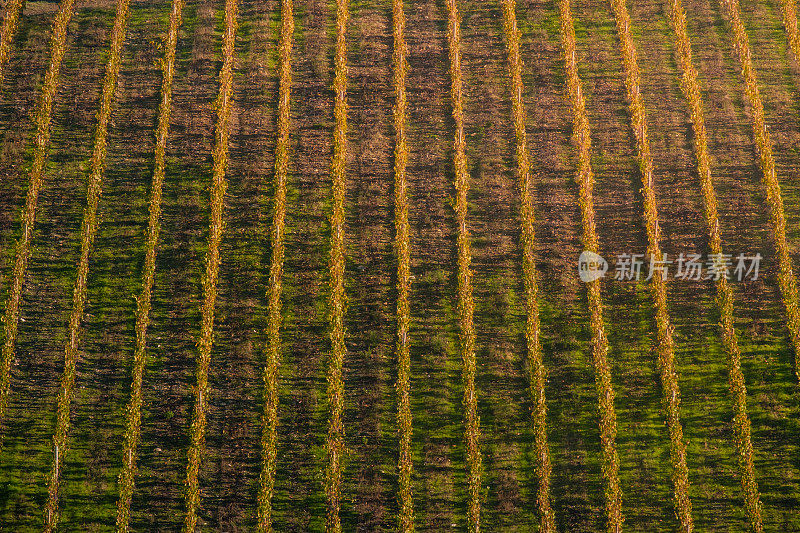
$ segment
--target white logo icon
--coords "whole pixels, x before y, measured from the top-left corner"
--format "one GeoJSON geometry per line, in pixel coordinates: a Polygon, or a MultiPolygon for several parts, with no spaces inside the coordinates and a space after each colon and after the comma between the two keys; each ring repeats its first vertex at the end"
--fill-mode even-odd
{"type": "Polygon", "coordinates": [[[580,256],[578,263],[580,280],[584,282],[590,282],[603,277],[609,268],[607,261],[600,255],[590,251],[583,251],[580,256]]]}

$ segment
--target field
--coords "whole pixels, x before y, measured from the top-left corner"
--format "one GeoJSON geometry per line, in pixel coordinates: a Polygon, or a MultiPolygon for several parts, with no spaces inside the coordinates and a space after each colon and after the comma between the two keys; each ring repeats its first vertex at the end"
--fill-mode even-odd
{"type": "Polygon", "coordinates": [[[800,531],[800,303],[797,292],[800,234],[800,36],[795,0],[611,0],[591,3],[584,0],[385,0],[5,0],[0,35],[0,531],[398,531],[543,532],[800,531]],[[731,254],[731,278],[686,280],[677,276],[678,255],[699,254],[707,272],[715,255],[731,254]],[[602,255],[611,265],[604,278],[581,282],[577,260],[584,250],[602,255]],[[622,254],[642,254],[644,275],[638,280],[616,279],[622,254]],[[762,256],[758,278],[740,280],[732,273],[739,254],[762,256]],[[668,276],[646,276],[650,260],[672,260],[668,276]]]}

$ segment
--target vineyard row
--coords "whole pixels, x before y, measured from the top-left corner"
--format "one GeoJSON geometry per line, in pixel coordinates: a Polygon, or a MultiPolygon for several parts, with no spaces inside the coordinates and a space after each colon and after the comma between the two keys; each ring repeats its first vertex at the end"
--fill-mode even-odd
{"type": "Polygon", "coordinates": [[[777,178],[771,140],[765,124],[764,108],[751,55],[749,40],[741,19],[738,0],[720,0],[733,30],[733,44],[741,67],[745,85],[745,97],[752,111],[754,137],[762,174],[762,182],[769,211],[773,237],[777,251],[779,267],[778,281],[786,313],[786,321],[795,355],[795,373],[800,380],[800,308],[798,303],[797,282],[793,270],[786,237],[786,224],[781,189],[777,178]]]}
{"type": "Polygon", "coordinates": [[[448,22],[447,33],[450,79],[450,92],[455,132],[453,144],[453,163],[455,178],[455,207],[457,230],[457,267],[458,317],[462,366],[463,400],[465,423],[465,439],[468,491],[467,514],[468,532],[477,533],[480,529],[482,458],[480,448],[480,422],[477,410],[477,399],[475,385],[476,372],[475,335],[473,320],[474,308],[472,283],[470,234],[467,226],[469,178],[466,156],[466,143],[464,133],[463,86],[460,48],[461,44],[460,19],[457,0],[447,0],[448,22]]]}
{"type": "MultiPolygon", "coordinates": [[[[734,297],[732,289],[726,277],[721,277],[716,283],[716,301],[719,312],[723,346],[728,357],[729,382],[733,405],[734,443],[739,461],[740,476],[744,494],[744,503],[752,531],[759,532],[763,530],[760,498],[753,458],[750,421],[747,411],[747,391],[741,367],[741,353],[734,325],[733,306],[734,297]]],[[[694,147],[706,221],[709,234],[709,247],[712,254],[722,254],[722,247],[716,195],[714,191],[704,114],[697,70],[693,64],[691,46],[687,30],[685,13],[680,0],[671,0],[671,22],[676,38],[679,68],[682,73],[681,86],[689,107],[694,135],[694,147]]]]}
{"type": "Polygon", "coordinates": [[[271,231],[272,241],[271,262],[267,294],[268,308],[267,342],[264,375],[264,412],[262,426],[262,465],[259,485],[257,515],[258,532],[267,533],[272,531],[272,502],[277,454],[278,427],[278,380],[281,355],[280,337],[281,317],[281,304],[286,204],[286,185],[288,177],[289,157],[290,96],[292,77],[291,55],[294,29],[293,0],[281,0],[281,34],[279,48],[280,75],[278,105],[278,133],[275,151],[275,187],[274,212],[271,231]]]}
{"type": "Polygon", "coordinates": [[[204,451],[207,410],[209,399],[208,375],[213,339],[215,311],[220,260],[220,246],[224,225],[223,214],[225,190],[227,186],[226,174],[228,156],[230,125],[233,103],[233,77],[235,40],[238,23],[238,9],[237,0],[226,0],[222,50],[223,62],[219,77],[220,85],[215,107],[217,112],[211,188],[211,209],[205,273],[203,280],[203,295],[201,332],[198,344],[194,413],[191,427],[186,476],[186,513],[183,530],[190,533],[195,531],[198,519],[197,513],[200,502],[199,472],[204,451]]]}
{"type": "MultiPolygon", "coordinates": [[[[692,505],[689,496],[689,485],[686,449],[680,417],[680,393],[675,365],[673,331],[667,307],[666,280],[660,275],[654,275],[650,283],[655,311],[656,333],[656,350],[668,430],[670,438],[670,455],[673,472],[673,497],[681,531],[689,533],[693,530],[692,505]]],[[[661,239],[654,185],[653,161],[650,149],[646,116],[640,88],[640,76],[635,47],[631,32],[631,22],[624,0],[610,0],[616,22],[617,32],[620,42],[625,74],[625,83],[631,118],[631,124],[637,146],[637,153],[642,180],[642,189],[644,208],[643,217],[648,240],[648,255],[660,259],[662,255],[660,244],[661,239]]]]}
{"type": "MultiPolygon", "coordinates": [[[[329,317],[331,352],[327,371],[328,423],[325,483],[328,533],[341,533],[340,509],[345,427],[343,367],[346,355],[345,220],[347,141],[347,59],[348,0],[337,0],[334,92],[329,317]]],[[[523,96],[522,63],[514,0],[502,0],[520,199],[523,280],[526,294],[526,343],[537,482],[536,499],[541,531],[556,531],[550,492],[551,465],[546,422],[547,414],[535,254],[535,218],[523,96]]],[[[482,464],[477,396],[471,239],[468,224],[469,177],[464,126],[460,23],[457,0],[447,0],[450,91],[454,124],[453,159],[457,240],[457,287],[467,475],[467,523],[471,532],[480,531],[482,464]]],[[[395,243],[397,254],[397,397],[399,529],[406,532],[414,531],[411,391],[410,322],[411,251],[410,246],[406,77],[408,61],[403,0],[393,0],[395,243]]],[[[281,0],[281,34],[279,46],[279,83],[272,252],[267,291],[268,319],[264,375],[261,470],[257,510],[258,531],[272,532],[272,504],[278,443],[279,369],[281,358],[281,306],[290,132],[290,105],[294,19],[292,0],[281,0]]],[[[234,47],[238,23],[238,0],[226,0],[212,175],[210,224],[203,282],[202,322],[198,350],[194,406],[187,461],[185,531],[195,531],[200,498],[199,474],[204,447],[209,388],[208,383],[224,221],[224,203],[233,94],[234,47]]],[[[105,170],[108,130],[129,16],[130,0],[118,0],[103,84],[89,170],[87,198],[81,226],[81,243],[59,393],[45,516],[45,532],[57,529],[60,478],[68,434],[92,246],[98,227],[97,215],[105,170]]],[[[127,410],[117,512],[117,530],[128,531],[135,480],[137,447],[141,437],[142,386],[158,241],[177,42],[185,0],[173,0],[165,50],[142,284],[137,303],[131,394],[127,410]]],[[[4,341],[0,355],[0,425],[5,417],[11,385],[11,371],[38,196],[42,187],[50,139],[50,121],[75,0],[62,0],[53,24],[50,60],[36,112],[33,158],[4,319],[4,341]]],[[[720,0],[733,31],[732,38],[745,83],[745,96],[753,114],[753,130],[779,263],[779,283],[795,357],[796,372],[800,377],[800,307],[787,242],[783,202],[748,39],[736,0],[720,0]]],[[[675,508],[681,531],[693,531],[686,449],[680,417],[680,397],[665,279],[655,274],[651,282],[656,328],[656,347],[670,447],[675,508]]],[[[616,444],[617,426],[599,279],[587,284],[593,361],[597,394],[608,531],[620,532],[624,521],[616,444]]],[[[745,507],[752,531],[763,530],[740,348],[734,325],[734,295],[725,277],[715,282],[722,338],[728,361],[734,434],[745,507]]],[[[649,256],[662,257],[652,157],[631,23],[625,0],[610,0],[620,41],[629,109],[643,187],[644,218],[649,256]]],[[[670,18],[676,41],[681,87],[690,110],[695,154],[711,253],[722,254],[717,200],[714,190],[701,92],[681,0],[669,0],[670,18]]],[[[596,253],[599,249],[594,210],[590,127],[577,64],[575,30],[569,0],[558,0],[561,38],[578,160],[577,176],[585,250],[596,253]]],[[[0,81],[9,56],[23,1],[9,0],[0,34],[0,81]]],[[[800,40],[793,3],[783,0],[784,23],[791,49],[800,58],[800,40]]]]}
{"type": "Polygon", "coordinates": [[[555,519],[550,496],[551,461],[547,438],[547,414],[545,394],[546,373],[542,358],[538,288],[535,257],[535,216],[533,203],[531,198],[532,182],[526,132],[526,115],[523,99],[522,60],[520,56],[520,33],[517,25],[515,0],[502,0],[503,18],[512,96],[512,110],[516,142],[516,153],[521,219],[521,240],[524,284],[526,296],[526,330],[528,379],[532,412],[537,482],[537,506],[540,522],[540,532],[555,532],[555,519]]]}
{"type": "Polygon", "coordinates": [[[158,121],[156,129],[155,162],[150,197],[145,259],[142,275],[142,289],[137,299],[136,322],[136,341],[133,359],[131,394],[126,413],[126,427],[123,444],[123,467],[118,480],[117,529],[120,533],[129,531],[130,510],[135,484],[137,449],[141,436],[142,386],[144,372],[146,364],[146,346],[147,330],[149,325],[152,294],[155,272],[155,265],[160,229],[162,194],[164,179],[166,150],[171,112],[173,83],[178,32],[181,22],[184,0],[173,0],[166,42],[166,50],[162,65],[163,75],[158,121]]]}
{"type": "Polygon", "coordinates": [[[344,400],[344,386],[342,372],[346,351],[344,318],[346,297],[344,288],[345,264],[345,209],[347,142],[347,66],[346,55],[347,49],[346,36],[349,19],[348,0],[336,0],[336,35],[334,89],[335,94],[332,169],[332,201],[330,248],[330,295],[329,312],[331,351],[327,375],[327,388],[329,407],[328,433],[326,447],[327,456],[326,487],[327,512],[326,529],[327,533],[341,533],[340,507],[342,474],[342,456],[344,452],[344,426],[343,422],[344,400]]]}
{"type": "Polygon", "coordinates": [[[54,21],[51,39],[51,53],[39,103],[35,115],[35,132],[32,164],[29,173],[29,182],[25,205],[21,213],[22,228],[21,235],[16,246],[11,285],[6,303],[3,321],[4,340],[0,357],[0,428],[3,424],[11,390],[11,366],[14,358],[23,292],[35,222],[38,197],[44,181],[44,174],[51,137],[51,123],[53,104],[58,90],[59,76],[64,55],[66,51],[66,41],[68,25],[74,13],[75,0],[62,0],[54,21]]]}
{"type": "Polygon", "coordinates": [[[22,10],[25,0],[8,0],[4,12],[2,27],[0,29],[0,81],[2,81],[3,72],[4,68],[7,63],[11,53],[13,40],[19,21],[20,14],[22,10]]]}
{"type": "MultiPolygon", "coordinates": [[[[602,292],[599,278],[588,284],[588,302],[592,340],[592,357],[598,401],[599,423],[602,457],[607,528],[610,533],[620,533],[624,520],[619,474],[619,458],[616,444],[617,426],[614,404],[615,397],[608,358],[609,347],[603,319],[602,292]]],[[[595,223],[593,194],[594,178],[591,162],[591,134],[581,80],[578,71],[574,23],[569,0],[559,0],[560,31],[567,78],[567,90],[571,106],[575,139],[578,149],[578,166],[576,178],[578,185],[583,227],[583,243],[586,250],[596,254],[600,248],[595,223]]]]}
{"type": "Polygon", "coordinates": [[[394,118],[395,138],[394,163],[395,185],[395,242],[397,257],[397,346],[398,376],[396,386],[398,406],[397,421],[399,441],[398,478],[399,530],[403,533],[411,533],[414,529],[412,478],[413,466],[411,445],[412,435],[412,419],[410,394],[411,366],[409,344],[410,318],[410,307],[409,298],[411,279],[411,265],[408,184],[406,172],[409,155],[406,126],[407,111],[406,79],[408,67],[408,50],[405,39],[405,15],[402,0],[393,0],[393,81],[395,96],[394,118]]]}
{"type": "Polygon", "coordinates": [[[81,251],[73,293],[73,304],[68,327],[68,341],[65,347],[64,367],[58,399],[55,433],[53,439],[54,453],[52,469],[48,482],[48,498],[45,515],[45,531],[49,533],[56,530],[58,519],[58,499],[61,469],[66,448],[70,424],[70,411],[73,398],[77,359],[79,354],[81,326],[86,302],[87,282],[91,249],[98,226],[97,214],[105,168],[108,128],[121,60],[121,52],[125,38],[130,10],[130,0],[118,0],[116,14],[111,35],[110,51],[103,83],[88,181],[87,200],[81,227],[81,251]]]}

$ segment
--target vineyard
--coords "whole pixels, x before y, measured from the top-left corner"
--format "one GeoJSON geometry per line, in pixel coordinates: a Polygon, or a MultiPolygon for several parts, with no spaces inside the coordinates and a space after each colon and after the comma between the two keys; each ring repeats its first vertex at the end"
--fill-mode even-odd
{"type": "Polygon", "coordinates": [[[496,0],[385,0],[5,0],[0,13],[0,531],[302,531],[781,532],[800,531],[800,182],[800,34],[795,0],[496,0]],[[587,279],[583,257],[599,258],[604,270],[587,279]],[[743,257],[759,262],[741,277],[743,257]]]}

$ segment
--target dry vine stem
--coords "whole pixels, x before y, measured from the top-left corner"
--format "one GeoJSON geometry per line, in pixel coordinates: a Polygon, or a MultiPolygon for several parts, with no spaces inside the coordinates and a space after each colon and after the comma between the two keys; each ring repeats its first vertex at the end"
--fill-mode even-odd
{"type": "Polygon", "coordinates": [[[81,229],[81,252],[73,294],[73,304],[69,322],[68,341],[65,348],[65,364],[62,376],[56,418],[56,427],[54,437],[54,458],[52,471],[48,483],[48,498],[45,515],[45,532],[55,531],[58,520],[58,488],[60,480],[60,472],[66,447],[70,423],[70,408],[74,390],[74,385],[80,338],[80,331],[85,307],[91,247],[97,230],[97,213],[105,167],[108,128],[121,60],[121,50],[124,43],[129,15],[130,0],[118,0],[117,9],[111,36],[111,43],[102,90],[93,150],[91,159],[87,198],[81,229]]]}
{"type": "MultiPolygon", "coordinates": [[[[729,383],[734,409],[733,419],[734,435],[745,505],[751,529],[755,533],[763,532],[760,497],[753,460],[753,451],[750,420],[747,411],[747,391],[741,367],[741,354],[734,325],[733,306],[734,298],[732,289],[726,277],[722,276],[716,283],[716,301],[720,314],[720,323],[723,345],[728,357],[729,383]]],[[[678,64],[682,73],[681,87],[689,105],[694,136],[694,146],[698,173],[701,185],[705,217],[709,234],[709,247],[713,255],[722,254],[722,249],[716,196],[714,190],[709,155],[708,140],[697,70],[694,66],[686,22],[686,16],[680,0],[671,0],[671,21],[677,40],[678,64]]]]}
{"type": "Polygon", "coordinates": [[[758,87],[755,70],[752,62],[749,41],[743,24],[740,17],[738,0],[721,0],[733,28],[733,42],[742,70],[742,74],[746,84],[745,95],[753,115],[753,127],[756,147],[759,155],[762,174],[762,183],[765,191],[779,263],[779,285],[786,311],[788,328],[795,355],[795,374],[800,380],[800,307],[798,307],[797,285],[787,244],[785,217],[780,185],[777,179],[771,141],[765,124],[763,104],[758,87]]]}
{"type": "Polygon", "coordinates": [[[526,116],[522,95],[522,62],[519,49],[520,35],[517,25],[514,0],[502,0],[504,29],[512,94],[512,110],[516,139],[516,155],[521,204],[520,208],[522,223],[521,240],[524,282],[526,294],[526,317],[527,361],[533,423],[537,479],[537,504],[539,515],[539,531],[555,532],[555,519],[550,499],[550,488],[551,464],[547,438],[545,387],[546,376],[542,356],[538,302],[538,286],[535,259],[534,207],[530,194],[532,184],[525,126],[526,116]]]}
{"type": "MultiPolygon", "coordinates": [[[[619,461],[616,445],[617,426],[614,405],[614,393],[608,356],[608,342],[603,321],[602,291],[599,278],[588,284],[588,300],[592,341],[592,353],[598,399],[602,456],[602,469],[605,482],[605,495],[607,531],[617,533],[621,531],[624,518],[622,510],[622,497],[619,478],[619,461]]],[[[574,135],[578,148],[578,166],[576,178],[579,188],[579,199],[583,222],[583,244],[587,251],[598,253],[599,246],[594,213],[593,193],[594,177],[591,164],[591,134],[581,82],[578,71],[574,25],[569,0],[558,0],[561,26],[561,38],[567,77],[567,88],[572,110],[574,135]]]]}
{"type": "Polygon", "coordinates": [[[146,360],[146,339],[150,316],[151,301],[155,270],[155,264],[160,228],[160,223],[165,164],[165,155],[169,129],[176,48],[184,0],[173,0],[166,42],[166,50],[162,65],[163,75],[158,123],[155,134],[155,162],[150,199],[149,218],[146,240],[145,259],[142,276],[142,289],[137,300],[136,323],[136,341],[133,359],[131,394],[126,414],[126,428],[123,445],[123,468],[118,481],[119,498],[117,505],[117,532],[125,532],[129,531],[130,509],[135,483],[137,448],[141,433],[142,383],[146,360]]]}
{"type": "Polygon", "coordinates": [[[414,531],[413,500],[411,479],[413,468],[411,447],[412,431],[412,417],[410,401],[410,357],[408,336],[410,327],[410,237],[408,188],[406,170],[409,156],[406,132],[407,107],[406,90],[407,61],[408,51],[405,39],[405,20],[403,0],[393,0],[393,50],[395,105],[394,109],[395,145],[394,155],[395,187],[395,243],[398,263],[397,270],[397,344],[398,376],[396,385],[398,405],[397,421],[399,436],[399,447],[398,470],[399,475],[398,492],[399,515],[398,520],[399,532],[408,533],[414,531]]]}
{"type": "MultiPolygon", "coordinates": [[[[666,417],[670,440],[670,453],[673,470],[672,475],[676,512],[681,532],[688,533],[693,530],[692,505],[688,494],[689,488],[688,469],[686,461],[686,449],[679,415],[680,407],[680,395],[674,358],[673,327],[670,322],[667,306],[666,279],[657,272],[652,275],[651,287],[655,310],[657,352],[666,417]]],[[[660,233],[654,185],[653,163],[649,145],[646,117],[640,89],[640,77],[635,48],[630,29],[631,21],[624,0],[611,0],[620,40],[626,78],[625,82],[629,104],[634,135],[636,139],[639,164],[643,182],[644,219],[648,240],[648,255],[656,260],[661,260],[660,233]]]]}
{"type": "Polygon", "coordinates": [[[343,423],[344,391],[342,372],[346,352],[344,319],[345,305],[344,277],[345,271],[345,218],[344,205],[346,189],[347,125],[347,89],[346,36],[349,17],[348,0],[336,0],[337,11],[336,20],[337,27],[334,86],[335,93],[334,114],[335,118],[332,165],[332,191],[333,207],[331,217],[330,258],[330,326],[331,354],[327,374],[327,390],[329,405],[329,423],[327,439],[326,494],[327,506],[326,529],[327,533],[341,533],[342,528],[339,516],[342,472],[341,461],[344,450],[344,427],[343,423]]]}
{"type": "Polygon", "coordinates": [[[463,399],[465,414],[465,433],[468,491],[468,530],[472,533],[480,531],[480,519],[482,460],[480,449],[480,422],[477,410],[477,398],[475,388],[476,367],[474,326],[473,322],[474,306],[472,285],[470,236],[467,224],[469,177],[466,160],[463,118],[463,89],[460,47],[460,19],[456,0],[447,0],[449,64],[451,87],[452,112],[456,130],[453,143],[456,199],[455,204],[456,219],[458,227],[457,244],[458,266],[458,304],[460,339],[462,362],[463,399]]]}
{"type": "Polygon", "coordinates": [[[20,14],[22,10],[25,0],[7,0],[2,26],[0,29],[0,82],[1,82],[5,66],[11,54],[13,39],[18,26],[20,14]]]}
{"type": "Polygon", "coordinates": [[[225,22],[222,47],[223,63],[219,76],[220,86],[215,106],[217,111],[210,203],[211,210],[205,273],[203,280],[203,294],[201,335],[198,344],[199,354],[196,373],[197,383],[193,419],[190,432],[190,445],[188,453],[186,485],[186,513],[183,531],[190,533],[195,531],[197,523],[197,512],[200,500],[199,473],[204,447],[209,387],[208,377],[213,339],[215,308],[220,259],[220,246],[224,225],[223,217],[224,197],[227,186],[225,174],[227,168],[231,110],[233,103],[232,87],[233,83],[234,49],[237,26],[237,0],[225,0],[225,22]]]}
{"type": "Polygon", "coordinates": [[[53,24],[51,40],[51,55],[35,117],[35,134],[32,165],[29,175],[29,183],[25,205],[21,213],[22,230],[16,249],[11,284],[3,318],[4,340],[0,357],[0,428],[2,424],[10,395],[10,373],[15,349],[22,299],[22,295],[36,215],[38,196],[43,184],[51,133],[50,128],[53,104],[57,93],[60,69],[66,49],[66,41],[68,25],[74,12],[75,0],[62,0],[53,24]]]}
{"type": "Polygon", "coordinates": [[[279,49],[280,72],[278,110],[278,133],[275,151],[275,188],[274,213],[271,232],[272,238],[271,261],[268,292],[268,314],[266,364],[264,370],[264,415],[262,423],[262,466],[259,485],[257,517],[257,528],[260,533],[272,532],[272,502],[275,474],[277,448],[278,402],[278,373],[281,356],[280,339],[282,278],[284,259],[284,240],[286,205],[286,184],[288,177],[289,151],[290,95],[292,76],[291,54],[292,50],[294,25],[292,0],[282,0],[281,11],[281,33],[279,49]]]}

